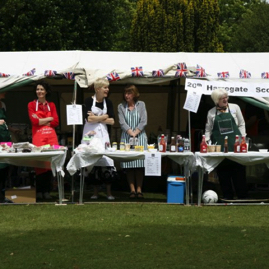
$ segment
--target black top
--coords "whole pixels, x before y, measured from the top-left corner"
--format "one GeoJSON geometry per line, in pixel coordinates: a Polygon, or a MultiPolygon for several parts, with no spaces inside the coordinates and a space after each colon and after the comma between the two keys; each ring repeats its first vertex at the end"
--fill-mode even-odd
{"type": "MultiPolygon", "coordinates": [[[[113,108],[113,104],[112,103],[109,99],[105,98],[107,107],[107,113],[109,117],[114,119],[115,117],[113,108]]],[[[87,112],[90,111],[93,103],[93,99],[94,98],[90,97],[85,100],[85,109],[84,114],[86,119],[88,117],[87,112]]],[[[103,109],[103,102],[99,103],[96,100],[96,107],[103,109]]]]}

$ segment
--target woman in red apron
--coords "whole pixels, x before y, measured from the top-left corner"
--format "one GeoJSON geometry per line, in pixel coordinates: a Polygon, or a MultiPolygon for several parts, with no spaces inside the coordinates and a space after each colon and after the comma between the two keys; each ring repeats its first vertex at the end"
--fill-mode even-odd
{"type": "MultiPolygon", "coordinates": [[[[52,145],[58,145],[58,139],[56,134],[55,129],[59,124],[59,120],[55,104],[53,102],[49,102],[45,99],[50,95],[50,87],[47,83],[43,82],[39,82],[35,87],[35,92],[37,96],[37,99],[29,103],[28,104],[28,112],[30,120],[32,124],[32,142],[35,146],[52,145]]],[[[51,198],[49,194],[51,186],[51,182],[52,174],[51,170],[45,169],[36,168],[36,184],[37,198],[40,199],[44,198],[47,199],[51,198]]]]}
{"type": "MultiPolygon", "coordinates": [[[[228,136],[228,151],[233,152],[233,147],[235,140],[235,135],[246,136],[245,123],[243,116],[239,107],[237,104],[228,103],[228,94],[226,90],[222,89],[218,89],[212,92],[211,97],[216,106],[208,112],[205,134],[206,138],[206,141],[211,140],[214,145],[216,143],[222,146],[222,152],[224,148],[224,138],[228,136]]],[[[234,189],[238,199],[243,199],[247,197],[246,175],[245,166],[225,158],[219,165],[216,170],[217,172],[224,199],[230,200],[234,199],[234,195],[233,191],[234,189]]]]}

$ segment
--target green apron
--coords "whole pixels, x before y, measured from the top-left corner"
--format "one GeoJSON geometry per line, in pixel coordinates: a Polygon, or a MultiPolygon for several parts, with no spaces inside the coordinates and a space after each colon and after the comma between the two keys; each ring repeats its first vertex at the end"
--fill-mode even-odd
{"type": "Polygon", "coordinates": [[[233,153],[234,149],[235,137],[236,135],[240,135],[241,137],[241,133],[235,122],[235,121],[228,107],[228,113],[221,113],[217,115],[217,109],[216,112],[212,133],[211,138],[213,144],[218,143],[216,144],[221,145],[221,150],[223,153],[224,149],[224,139],[227,135],[228,137],[228,151],[233,153]]]}
{"type": "MultiPolygon", "coordinates": [[[[6,124],[2,124],[1,126],[0,124],[0,142],[10,142],[11,140],[11,138],[10,133],[6,124]]],[[[6,114],[4,108],[0,108],[0,119],[6,120],[6,114]]],[[[0,169],[4,168],[8,165],[7,164],[3,163],[0,163],[0,169]]]]}

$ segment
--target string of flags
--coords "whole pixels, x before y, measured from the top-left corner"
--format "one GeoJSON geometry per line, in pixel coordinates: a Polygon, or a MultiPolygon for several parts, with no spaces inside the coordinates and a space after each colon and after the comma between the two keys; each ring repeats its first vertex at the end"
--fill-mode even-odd
{"type": "MultiPolygon", "coordinates": [[[[189,77],[204,78],[208,76],[208,75],[203,67],[197,64],[195,71],[188,69],[186,63],[182,62],[176,64],[176,70],[174,74],[175,77],[187,77],[189,73],[193,73],[189,77]]],[[[130,67],[131,73],[130,71],[130,76],[135,77],[144,77],[145,75],[142,65],[137,67],[130,67]]],[[[106,78],[110,81],[117,81],[121,79],[120,75],[116,72],[112,72],[108,74],[107,73],[106,78]]],[[[241,69],[239,73],[239,78],[246,79],[251,78],[251,74],[248,70],[241,69]]],[[[164,77],[166,72],[162,69],[158,69],[151,72],[152,77],[164,77]]],[[[59,74],[54,70],[44,70],[44,77],[54,77],[59,74]]],[[[229,71],[222,71],[217,73],[217,77],[224,79],[230,78],[230,74],[229,71]]],[[[66,79],[73,80],[75,79],[75,72],[64,72],[63,75],[66,79]]],[[[27,77],[34,76],[36,72],[35,67],[29,71],[22,75],[27,77]]],[[[269,79],[269,72],[261,72],[261,79],[269,79]]],[[[0,72],[0,78],[6,78],[10,76],[10,74],[0,72]]]]}

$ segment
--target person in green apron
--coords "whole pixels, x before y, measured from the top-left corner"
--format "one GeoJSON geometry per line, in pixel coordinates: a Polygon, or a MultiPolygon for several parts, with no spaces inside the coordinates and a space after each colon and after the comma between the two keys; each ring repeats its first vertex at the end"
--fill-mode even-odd
{"type": "MultiPolygon", "coordinates": [[[[123,98],[123,102],[118,105],[118,109],[119,123],[121,127],[122,131],[121,138],[121,142],[129,144],[131,140],[138,145],[143,146],[146,151],[147,149],[147,136],[145,130],[147,123],[147,114],[146,107],[144,102],[138,100],[139,94],[137,87],[134,85],[129,85],[125,87],[123,98]]],[[[144,160],[136,160],[129,162],[122,162],[120,167],[125,169],[130,189],[130,198],[144,198],[142,191],[142,187],[144,174],[144,160]]]]}
{"type": "MultiPolygon", "coordinates": [[[[11,136],[8,127],[6,123],[6,108],[5,104],[1,101],[0,102],[0,142],[10,142],[11,140],[11,136]]],[[[8,168],[9,170],[8,164],[4,163],[0,163],[0,203],[1,203],[5,201],[5,186],[6,180],[8,176],[8,168]]],[[[0,100],[5,98],[5,92],[1,93],[0,94],[0,100]]]]}
{"type": "MultiPolygon", "coordinates": [[[[246,136],[245,123],[240,107],[236,104],[228,103],[228,92],[222,88],[212,91],[211,97],[216,106],[208,112],[205,130],[206,141],[211,140],[212,144],[216,144],[221,145],[222,153],[224,150],[224,138],[228,136],[228,151],[232,153],[236,135],[242,136],[246,136]]],[[[247,197],[246,176],[245,166],[242,165],[227,159],[223,160],[216,170],[218,176],[224,199],[230,200],[234,199],[234,190],[238,199],[243,199],[247,197]]]]}

